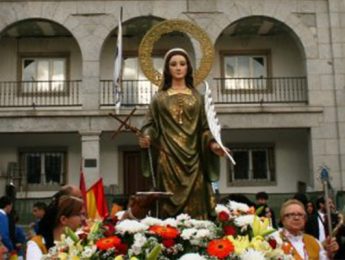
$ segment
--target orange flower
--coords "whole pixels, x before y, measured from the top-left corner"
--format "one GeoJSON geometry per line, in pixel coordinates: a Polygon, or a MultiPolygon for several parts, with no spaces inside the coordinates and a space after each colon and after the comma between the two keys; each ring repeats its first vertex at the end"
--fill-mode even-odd
{"type": "Polygon", "coordinates": [[[175,228],[170,226],[164,226],[154,225],[150,227],[149,230],[150,231],[155,234],[163,238],[164,239],[174,239],[179,235],[179,231],[175,228]]]}
{"type": "Polygon", "coordinates": [[[96,244],[97,248],[101,250],[107,250],[111,248],[119,246],[121,243],[121,239],[116,236],[110,236],[112,237],[108,237],[100,239],[96,242],[96,244]]]}
{"type": "Polygon", "coordinates": [[[207,249],[207,251],[210,256],[214,256],[219,258],[221,259],[226,257],[230,255],[234,250],[234,245],[227,239],[217,239],[209,242],[207,249]]]}

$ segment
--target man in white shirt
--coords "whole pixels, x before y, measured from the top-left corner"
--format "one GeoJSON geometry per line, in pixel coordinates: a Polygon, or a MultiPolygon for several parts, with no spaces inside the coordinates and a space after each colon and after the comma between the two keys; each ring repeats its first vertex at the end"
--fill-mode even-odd
{"type": "Polygon", "coordinates": [[[287,244],[291,246],[291,250],[293,255],[295,259],[316,259],[325,260],[332,256],[339,248],[338,244],[334,238],[330,239],[327,239],[323,245],[316,239],[313,236],[303,233],[306,221],[306,213],[303,204],[297,200],[292,199],[285,202],[281,207],[280,216],[283,227],[281,234],[282,238],[287,244]]]}
{"type": "MultiPolygon", "coordinates": [[[[328,235],[328,227],[325,201],[324,197],[319,197],[316,202],[317,209],[318,209],[316,213],[310,216],[309,217],[306,224],[305,231],[306,233],[311,235],[318,239],[321,242],[325,241],[328,235]]],[[[332,227],[336,226],[338,219],[337,214],[332,214],[335,210],[335,206],[331,198],[329,198],[328,201],[330,207],[331,213],[331,225],[332,227]]]]}

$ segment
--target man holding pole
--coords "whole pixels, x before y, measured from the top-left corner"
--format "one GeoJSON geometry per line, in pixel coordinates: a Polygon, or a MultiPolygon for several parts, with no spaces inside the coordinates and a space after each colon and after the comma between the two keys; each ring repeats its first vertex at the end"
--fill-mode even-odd
{"type": "Polygon", "coordinates": [[[283,240],[287,244],[286,248],[290,248],[294,258],[299,260],[314,259],[324,260],[332,258],[333,256],[339,248],[339,246],[334,238],[329,237],[322,243],[314,237],[303,232],[305,226],[306,220],[306,213],[303,204],[297,200],[292,199],[287,201],[282,205],[280,213],[280,218],[283,225],[281,232],[281,236],[283,240]]]}

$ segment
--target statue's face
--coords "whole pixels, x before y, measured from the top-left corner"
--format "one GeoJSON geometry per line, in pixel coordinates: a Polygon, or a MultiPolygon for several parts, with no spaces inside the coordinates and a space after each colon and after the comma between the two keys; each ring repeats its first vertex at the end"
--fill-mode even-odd
{"type": "Polygon", "coordinates": [[[181,79],[185,78],[187,73],[188,67],[186,59],[184,56],[178,54],[171,57],[169,63],[169,71],[173,79],[181,79]]]}

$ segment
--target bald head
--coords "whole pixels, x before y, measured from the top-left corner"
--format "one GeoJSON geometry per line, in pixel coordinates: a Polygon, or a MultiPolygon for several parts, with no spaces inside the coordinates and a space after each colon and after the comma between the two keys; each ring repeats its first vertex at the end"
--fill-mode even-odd
{"type": "Polygon", "coordinates": [[[80,189],[75,185],[66,185],[62,187],[60,191],[62,194],[63,195],[73,196],[78,198],[82,198],[82,193],[80,189]]]}

